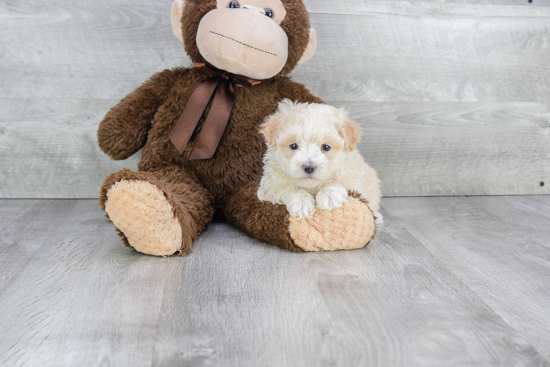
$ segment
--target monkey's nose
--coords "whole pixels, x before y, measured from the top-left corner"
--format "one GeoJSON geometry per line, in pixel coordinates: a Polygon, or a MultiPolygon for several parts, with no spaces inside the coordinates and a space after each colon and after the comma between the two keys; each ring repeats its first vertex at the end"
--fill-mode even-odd
{"type": "Polygon", "coordinates": [[[312,165],[309,164],[304,167],[304,171],[309,174],[313,173],[315,171],[316,167],[312,165]]]}

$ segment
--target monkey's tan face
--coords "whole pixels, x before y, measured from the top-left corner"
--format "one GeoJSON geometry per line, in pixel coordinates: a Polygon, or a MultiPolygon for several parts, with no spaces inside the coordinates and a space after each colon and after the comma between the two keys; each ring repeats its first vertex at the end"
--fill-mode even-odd
{"type": "Polygon", "coordinates": [[[196,39],[199,52],[209,63],[222,70],[260,80],[272,78],[282,70],[288,60],[288,37],[279,24],[285,19],[286,11],[280,0],[243,0],[239,1],[217,0],[217,8],[207,13],[200,21],[196,39]]]}

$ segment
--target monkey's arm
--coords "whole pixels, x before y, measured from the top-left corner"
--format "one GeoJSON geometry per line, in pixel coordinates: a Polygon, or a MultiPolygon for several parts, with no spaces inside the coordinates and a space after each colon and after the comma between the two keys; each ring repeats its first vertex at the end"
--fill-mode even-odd
{"type": "Polygon", "coordinates": [[[278,89],[281,100],[287,98],[293,101],[297,101],[303,103],[326,103],[321,99],[313,95],[304,85],[293,81],[289,78],[285,77],[281,82],[278,89]]]}
{"type": "Polygon", "coordinates": [[[134,91],[128,95],[109,111],[100,124],[97,135],[100,148],[114,160],[120,160],[128,158],[144,146],[152,120],[160,105],[165,101],[170,90],[185,69],[176,69],[172,70],[165,70],[154,75],[134,91]]]}

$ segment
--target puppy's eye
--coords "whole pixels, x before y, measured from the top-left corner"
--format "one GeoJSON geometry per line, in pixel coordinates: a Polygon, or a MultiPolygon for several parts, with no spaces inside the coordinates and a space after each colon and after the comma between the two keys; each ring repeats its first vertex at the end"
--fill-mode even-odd
{"type": "Polygon", "coordinates": [[[272,10],[270,9],[265,9],[264,12],[265,10],[265,15],[270,18],[273,18],[274,16],[274,14],[272,10]]]}
{"type": "Polygon", "coordinates": [[[330,151],[331,147],[329,145],[325,144],[322,145],[322,150],[327,152],[330,151]]]}
{"type": "Polygon", "coordinates": [[[298,144],[294,143],[290,145],[290,148],[293,150],[297,150],[298,148],[298,144]]]}
{"type": "Polygon", "coordinates": [[[239,8],[240,6],[239,2],[237,1],[231,1],[229,4],[229,8],[239,8]]]}

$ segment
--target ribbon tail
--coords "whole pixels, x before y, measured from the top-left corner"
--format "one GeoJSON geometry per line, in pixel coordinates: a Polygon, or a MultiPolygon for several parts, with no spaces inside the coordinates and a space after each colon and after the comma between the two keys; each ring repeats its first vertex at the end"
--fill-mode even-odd
{"type": "Polygon", "coordinates": [[[172,142],[180,154],[182,154],[190,139],[204,111],[216,89],[223,79],[219,78],[210,78],[198,85],[193,92],[182,114],[171,132],[169,137],[172,142]]]}
{"type": "Polygon", "coordinates": [[[209,159],[213,157],[224,132],[230,117],[235,97],[235,90],[232,82],[225,80],[218,87],[215,94],[214,100],[207,118],[203,125],[199,138],[189,159],[192,160],[205,159],[209,159]]]}

